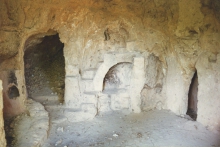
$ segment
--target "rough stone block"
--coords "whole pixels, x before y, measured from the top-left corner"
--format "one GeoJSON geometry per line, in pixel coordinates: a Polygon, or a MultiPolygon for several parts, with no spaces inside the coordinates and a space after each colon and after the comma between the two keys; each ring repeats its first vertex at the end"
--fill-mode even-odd
{"type": "Polygon", "coordinates": [[[93,80],[81,80],[81,84],[80,82],[81,86],[81,91],[84,92],[88,92],[95,91],[94,88],[93,80]]]}
{"type": "Polygon", "coordinates": [[[78,76],[79,74],[79,68],[71,65],[67,65],[65,66],[66,76],[78,76]]]}
{"type": "Polygon", "coordinates": [[[95,105],[91,103],[83,103],[81,106],[82,111],[85,113],[89,113],[95,116],[97,112],[97,107],[95,107],[95,105]]]}
{"type": "Polygon", "coordinates": [[[129,109],[129,104],[130,106],[129,99],[130,99],[128,93],[119,93],[117,94],[112,94],[111,97],[111,109],[114,110],[129,109]]]}
{"type": "Polygon", "coordinates": [[[95,94],[85,94],[85,92],[82,98],[81,103],[91,103],[95,105],[96,107],[97,103],[97,98],[95,94]]]}
{"type": "Polygon", "coordinates": [[[65,96],[64,100],[65,100],[66,107],[73,108],[79,108],[80,104],[80,93],[79,84],[78,77],[66,77],[65,80],[65,96]]]}
{"type": "Polygon", "coordinates": [[[17,123],[13,125],[16,127],[13,129],[17,130],[21,130],[16,132],[16,140],[14,146],[19,147],[28,147],[26,146],[32,147],[41,146],[45,141],[47,139],[49,127],[49,118],[48,113],[45,109],[43,105],[30,99],[26,101],[27,109],[30,115],[31,116],[26,115],[20,116],[15,118],[15,119],[13,123],[17,123]]]}
{"type": "Polygon", "coordinates": [[[89,69],[82,72],[82,79],[93,79],[97,70],[96,68],[91,68],[93,69],[89,69]]]}
{"type": "Polygon", "coordinates": [[[111,100],[109,96],[107,94],[103,94],[99,96],[98,99],[98,111],[99,113],[102,112],[100,113],[104,112],[111,111],[110,104],[111,100]]]}
{"type": "Polygon", "coordinates": [[[124,62],[132,62],[133,60],[133,54],[131,53],[125,53],[127,54],[124,53],[122,54],[117,54],[115,55],[117,62],[117,63],[124,62]]]}
{"type": "MultiPolygon", "coordinates": [[[[185,98],[187,98],[187,92],[186,92],[185,91],[183,75],[182,76],[180,68],[175,57],[169,57],[171,58],[167,58],[168,69],[167,71],[165,88],[166,92],[167,100],[167,106],[170,110],[179,115],[180,114],[185,114],[187,110],[187,103],[189,101],[185,98]]],[[[187,90],[188,92],[189,87],[187,87],[187,90]]]]}
{"type": "Polygon", "coordinates": [[[130,88],[129,93],[130,91],[131,108],[130,106],[131,111],[135,112],[136,113],[140,113],[141,111],[140,107],[141,103],[141,98],[140,100],[141,94],[140,96],[141,91],[143,88],[145,81],[145,61],[143,57],[135,57],[134,59],[134,63],[132,71],[132,75],[130,84],[130,88]]]}

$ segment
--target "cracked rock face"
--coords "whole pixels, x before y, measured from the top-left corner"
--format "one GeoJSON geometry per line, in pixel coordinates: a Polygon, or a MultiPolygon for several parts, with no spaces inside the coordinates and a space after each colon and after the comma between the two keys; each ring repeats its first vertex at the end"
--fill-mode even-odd
{"type": "MultiPolygon", "coordinates": [[[[0,21],[0,43],[0,76],[3,81],[3,94],[6,94],[8,85],[4,83],[6,75],[3,71],[16,70],[18,82],[18,88],[20,96],[15,100],[8,100],[7,95],[4,96],[6,107],[13,103],[24,107],[27,94],[24,73],[24,60],[24,52],[25,44],[36,44],[41,41],[38,39],[32,39],[31,36],[39,36],[35,38],[41,38],[52,35],[56,32],[59,34],[60,41],[64,44],[65,72],[68,77],[81,77],[81,71],[85,71],[89,69],[98,69],[101,63],[103,63],[105,55],[110,53],[117,56],[120,53],[134,52],[139,54],[144,57],[146,66],[145,85],[141,93],[142,109],[147,110],[154,108],[162,109],[169,109],[178,114],[186,114],[187,108],[189,87],[194,73],[197,69],[198,75],[198,113],[197,120],[215,130],[219,128],[220,117],[216,115],[219,110],[219,92],[220,88],[218,83],[220,72],[219,68],[220,64],[219,51],[220,53],[220,2],[216,0],[144,0],[66,0],[62,1],[58,0],[51,1],[39,0],[34,1],[26,0],[12,1],[14,0],[0,0],[0,21]]],[[[76,83],[73,87],[69,87],[79,92],[70,93],[75,96],[80,96],[82,89],[76,83]]],[[[80,82],[80,78],[66,80],[80,82]]],[[[25,109],[19,109],[20,112],[25,109]]]]}

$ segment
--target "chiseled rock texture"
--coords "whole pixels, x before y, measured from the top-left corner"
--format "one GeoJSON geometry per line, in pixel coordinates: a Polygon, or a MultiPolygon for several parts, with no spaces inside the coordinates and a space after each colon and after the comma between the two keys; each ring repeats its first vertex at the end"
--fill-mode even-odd
{"type": "Polygon", "coordinates": [[[37,147],[42,145],[43,143],[47,138],[49,127],[49,118],[48,113],[45,109],[43,105],[30,99],[28,100],[27,101],[27,109],[28,113],[26,114],[20,115],[16,117],[11,125],[12,126],[13,126],[15,131],[14,133],[16,137],[16,138],[13,143],[12,146],[21,147],[27,146],[28,147],[37,147]]]}
{"type": "MultiPolygon", "coordinates": [[[[197,69],[198,75],[198,121],[214,130],[218,130],[220,125],[220,117],[218,114],[220,107],[220,88],[219,83],[220,72],[219,68],[220,64],[220,0],[112,0],[37,0],[33,1],[29,0],[0,0],[0,71],[13,70],[19,70],[18,82],[18,87],[25,87],[23,58],[25,47],[35,45],[38,39],[44,36],[59,33],[60,40],[64,43],[64,49],[66,76],[66,86],[69,85],[71,89],[65,88],[65,99],[69,104],[74,103],[78,108],[79,98],[83,96],[82,90],[79,85],[83,82],[81,77],[83,72],[92,69],[98,69],[104,60],[105,55],[110,54],[116,55],[120,53],[138,53],[143,60],[140,68],[144,68],[145,72],[145,77],[140,76],[146,83],[135,81],[143,86],[141,93],[136,94],[138,97],[136,103],[143,110],[148,110],[156,108],[161,109],[169,109],[177,114],[186,114],[188,101],[188,96],[189,86],[194,73],[197,69]],[[77,97],[73,101],[71,97],[77,97]]],[[[21,105],[25,103],[26,90],[23,91],[18,99],[21,105]]],[[[94,70],[88,75],[92,78],[99,79],[95,75],[98,70],[94,70]]],[[[137,86],[138,89],[142,88],[137,86]]]]}

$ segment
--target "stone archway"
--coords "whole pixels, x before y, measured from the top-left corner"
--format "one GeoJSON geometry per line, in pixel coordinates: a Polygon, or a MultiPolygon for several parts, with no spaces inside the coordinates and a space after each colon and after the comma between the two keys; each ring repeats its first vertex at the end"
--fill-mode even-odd
{"type": "Polygon", "coordinates": [[[110,68],[119,63],[124,62],[128,62],[133,64],[132,70],[131,73],[130,86],[128,92],[129,90],[130,102],[130,108],[129,106],[130,111],[137,113],[141,112],[141,107],[140,109],[141,102],[141,98],[140,100],[141,95],[140,94],[145,82],[145,59],[140,54],[136,53],[109,53],[104,56],[104,61],[100,66],[97,71],[93,80],[93,84],[94,88],[95,91],[100,92],[103,90],[103,81],[106,75],[110,68]]]}
{"type": "Polygon", "coordinates": [[[130,85],[130,81],[132,68],[133,64],[129,62],[123,62],[119,63],[110,68],[108,72],[107,72],[105,77],[103,81],[103,92],[111,93],[112,92],[116,92],[121,89],[128,89],[130,85]]]}

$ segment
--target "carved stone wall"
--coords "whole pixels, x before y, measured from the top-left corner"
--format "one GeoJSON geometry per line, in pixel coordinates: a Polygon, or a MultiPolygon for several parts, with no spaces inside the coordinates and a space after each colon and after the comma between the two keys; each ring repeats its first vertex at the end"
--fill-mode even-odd
{"type": "MultiPolygon", "coordinates": [[[[144,81],[146,91],[142,90],[142,94],[138,93],[141,97],[141,101],[146,104],[151,102],[155,108],[164,109],[169,109],[178,114],[185,114],[187,109],[188,96],[188,92],[192,77],[196,67],[198,74],[198,121],[213,128],[218,128],[220,116],[216,114],[219,112],[219,84],[217,84],[220,70],[215,70],[219,68],[220,38],[220,21],[219,17],[220,13],[220,6],[218,0],[150,0],[143,1],[137,0],[67,0],[62,1],[58,0],[51,1],[39,0],[34,1],[26,0],[0,0],[0,21],[0,42],[0,71],[16,70],[19,74],[17,78],[19,92],[22,94],[20,86],[25,88],[24,71],[24,64],[23,59],[25,43],[30,36],[35,35],[46,35],[53,30],[59,33],[60,40],[64,45],[65,67],[66,72],[65,83],[66,87],[65,92],[65,103],[74,99],[77,102],[85,98],[80,87],[82,84],[83,72],[98,68],[104,61],[104,55],[114,52],[121,53],[138,52],[151,64],[161,63],[156,72],[155,68],[147,67],[149,71],[160,73],[155,76],[148,73],[146,76],[153,76],[155,79],[144,81]],[[150,54],[157,58],[157,62],[151,62],[148,58],[150,54]],[[155,101],[153,98],[155,92],[155,101]]],[[[24,107],[26,92],[24,89],[24,93],[19,98],[19,107],[24,107]]],[[[147,105],[142,105],[143,110],[152,109],[147,105]]],[[[106,96],[100,95],[99,99],[101,99],[106,96]]],[[[95,85],[100,89],[100,84],[95,85]]],[[[96,73],[90,71],[92,75],[96,73]]],[[[81,107],[77,105],[73,107],[81,107]]]]}

